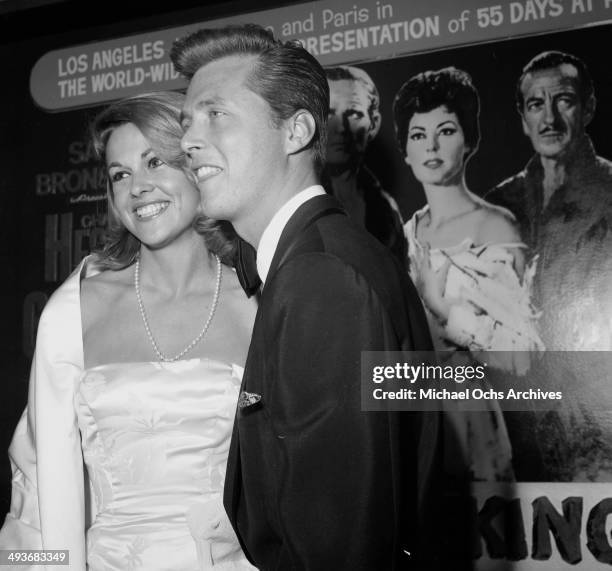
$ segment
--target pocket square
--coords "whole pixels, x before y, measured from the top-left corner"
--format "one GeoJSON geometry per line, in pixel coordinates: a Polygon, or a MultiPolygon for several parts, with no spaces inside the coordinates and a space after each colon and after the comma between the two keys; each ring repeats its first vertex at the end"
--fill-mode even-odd
{"type": "Polygon", "coordinates": [[[252,406],[256,404],[261,401],[261,395],[254,393],[250,393],[246,391],[241,391],[238,401],[238,408],[243,409],[247,407],[252,406]]]}

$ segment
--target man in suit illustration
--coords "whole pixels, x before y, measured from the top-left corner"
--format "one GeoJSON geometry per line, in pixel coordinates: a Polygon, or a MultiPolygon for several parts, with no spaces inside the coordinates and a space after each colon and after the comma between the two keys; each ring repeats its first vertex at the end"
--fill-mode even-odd
{"type": "MultiPolygon", "coordinates": [[[[535,56],[524,67],[516,85],[516,105],[524,133],[529,139],[534,153],[523,170],[500,183],[486,195],[487,200],[512,210],[520,227],[522,238],[536,258],[534,281],[534,303],[541,312],[539,327],[547,351],[610,351],[612,347],[612,298],[609,293],[612,275],[612,162],[598,155],[587,131],[596,114],[595,87],[586,63],[575,55],[557,51],[546,51],[535,56]]],[[[612,460],[612,445],[601,434],[602,429],[593,411],[606,397],[601,391],[593,390],[599,380],[597,368],[586,368],[579,358],[565,366],[566,374],[582,387],[580,403],[571,398],[559,412],[540,416],[531,433],[524,429],[527,424],[522,416],[517,420],[507,419],[516,451],[524,451],[524,461],[515,455],[516,474],[527,481],[610,481],[609,465],[612,460]],[[597,453],[593,453],[593,442],[598,442],[597,453]]],[[[559,369],[547,370],[542,363],[537,372],[545,378],[556,378],[559,369]]]]}
{"type": "Polygon", "coordinates": [[[318,184],[324,153],[329,91],[325,73],[316,60],[297,43],[282,43],[256,25],[200,30],[176,41],[170,54],[177,70],[190,81],[183,113],[183,148],[200,190],[204,211],[212,218],[231,221],[239,235],[257,250],[257,269],[263,288],[242,384],[226,477],[224,505],[248,558],[261,570],[299,569],[338,570],[419,568],[419,515],[427,502],[432,468],[437,457],[437,416],[360,411],[360,354],[364,350],[430,349],[429,333],[417,293],[383,245],[349,220],[339,203],[318,184]]]}
{"type": "Polygon", "coordinates": [[[377,87],[370,76],[362,69],[351,66],[336,66],[325,69],[330,89],[330,109],[329,113],[325,176],[329,177],[325,186],[340,202],[351,218],[362,225],[391,250],[403,266],[407,263],[407,242],[404,234],[402,217],[398,206],[393,197],[384,190],[377,177],[365,164],[366,149],[375,138],[381,126],[380,97],[377,87]]]}

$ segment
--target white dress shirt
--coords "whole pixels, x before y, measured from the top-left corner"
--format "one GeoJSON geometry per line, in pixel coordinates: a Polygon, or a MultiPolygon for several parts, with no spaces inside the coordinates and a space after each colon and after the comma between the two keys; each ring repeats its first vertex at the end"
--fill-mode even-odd
{"type": "Polygon", "coordinates": [[[282,233],[289,220],[301,205],[313,198],[317,196],[327,194],[321,185],[313,185],[298,193],[286,202],[274,215],[262,234],[257,250],[257,271],[264,287],[266,280],[276,249],[282,233]]]}

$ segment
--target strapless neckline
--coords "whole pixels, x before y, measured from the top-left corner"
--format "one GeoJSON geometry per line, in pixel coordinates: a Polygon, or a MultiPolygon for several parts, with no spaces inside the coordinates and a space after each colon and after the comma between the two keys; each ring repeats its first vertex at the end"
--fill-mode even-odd
{"type": "Polygon", "coordinates": [[[155,360],[145,361],[117,361],[90,366],[83,369],[83,374],[90,372],[99,371],[108,369],[112,370],[124,367],[134,367],[150,365],[157,366],[162,368],[166,367],[170,369],[175,365],[179,368],[186,363],[198,362],[214,364],[224,366],[231,368],[236,368],[240,371],[244,371],[244,366],[233,362],[209,357],[195,357],[187,360],[187,358],[174,361],[161,361],[155,360]]]}

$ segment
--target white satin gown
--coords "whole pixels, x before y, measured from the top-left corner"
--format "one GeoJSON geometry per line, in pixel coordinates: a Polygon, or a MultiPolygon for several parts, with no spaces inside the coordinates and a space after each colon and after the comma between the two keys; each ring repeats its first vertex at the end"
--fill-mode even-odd
{"type": "Polygon", "coordinates": [[[84,458],[94,494],[97,513],[87,534],[87,564],[91,571],[181,570],[253,568],[246,563],[222,506],[222,493],[231,432],[242,372],[240,368],[217,361],[195,359],[168,363],[149,362],[102,365],[85,371],[75,397],[84,458]]]}
{"type": "Polygon", "coordinates": [[[61,569],[84,571],[188,571],[253,569],[242,552],[222,505],[225,469],[242,372],[241,366],[208,359],[189,359],[171,363],[147,362],[106,364],[86,370],[84,366],[80,306],[80,280],[91,271],[85,260],[51,297],[41,316],[30,378],[28,405],[17,427],[9,451],[13,472],[11,508],[0,531],[0,549],[69,549],[70,565],[61,569]]]}

